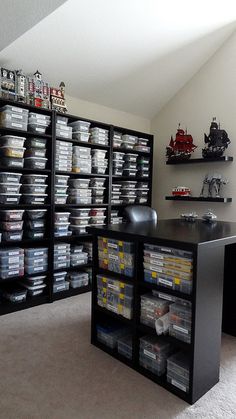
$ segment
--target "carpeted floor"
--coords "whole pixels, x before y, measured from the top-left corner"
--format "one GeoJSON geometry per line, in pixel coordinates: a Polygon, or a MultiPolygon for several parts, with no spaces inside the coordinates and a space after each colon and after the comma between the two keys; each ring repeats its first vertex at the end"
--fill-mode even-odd
{"type": "Polygon", "coordinates": [[[236,338],[224,335],[222,345],[221,381],[192,407],[98,349],[90,345],[90,294],[85,294],[80,296],[5,316],[1,318],[1,333],[0,356],[1,363],[0,398],[0,419],[75,419],[137,419],[204,418],[221,419],[236,418],[236,338]]]}

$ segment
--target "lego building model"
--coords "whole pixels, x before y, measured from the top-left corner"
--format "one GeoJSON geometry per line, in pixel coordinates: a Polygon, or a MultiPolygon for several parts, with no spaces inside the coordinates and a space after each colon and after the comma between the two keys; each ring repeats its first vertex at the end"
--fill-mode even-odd
{"type": "Polygon", "coordinates": [[[166,147],[166,156],[168,160],[185,160],[190,158],[192,153],[197,147],[198,146],[194,145],[192,136],[182,129],[180,127],[180,123],[177,130],[175,141],[172,136],[170,141],[169,146],[166,147]]]}
{"type": "Polygon", "coordinates": [[[48,83],[43,80],[42,75],[38,70],[31,76],[26,76],[22,70],[9,70],[2,67],[0,70],[0,97],[5,98],[3,99],[24,103],[41,108],[57,110],[59,112],[66,113],[67,109],[65,101],[65,86],[64,82],[61,82],[59,88],[50,87],[48,83]]]}
{"type": "Polygon", "coordinates": [[[212,158],[219,157],[223,156],[223,153],[230,143],[230,140],[226,131],[221,129],[220,128],[220,124],[218,125],[216,121],[216,118],[213,118],[210,128],[210,132],[209,135],[204,134],[204,139],[206,146],[203,150],[202,148],[202,154],[203,158],[212,158]]]}

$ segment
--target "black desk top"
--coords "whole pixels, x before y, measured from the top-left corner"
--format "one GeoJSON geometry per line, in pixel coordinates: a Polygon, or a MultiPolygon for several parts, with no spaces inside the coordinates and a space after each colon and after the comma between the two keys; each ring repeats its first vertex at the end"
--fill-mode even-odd
{"type": "Polygon", "coordinates": [[[96,227],[90,227],[89,231],[97,235],[115,232],[125,235],[130,236],[134,239],[139,237],[162,240],[165,241],[198,245],[211,242],[215,242],[215,244],[224,245],[230,244],[236,242],[236,222],[228,222],[218,221],[212,224],[204,222],[201,220],[196,220],[193,224],[180,219],[169,219],[167,220],[159,220],[156,225],[150,222],[121,224],[96,227]]]}

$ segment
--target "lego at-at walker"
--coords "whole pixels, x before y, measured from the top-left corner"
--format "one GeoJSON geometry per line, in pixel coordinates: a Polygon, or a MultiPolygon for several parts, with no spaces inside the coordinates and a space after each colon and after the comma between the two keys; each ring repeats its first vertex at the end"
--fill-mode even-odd
{"type": "Polygon", "coordinates": [[[203,183],[200,196],[203,197],[220,197],[220,193],[223,185],[226,185],[228,182],[228,180],[223,178],[221,174],[215,173],[211,174],[206,174],[203,183]]]}

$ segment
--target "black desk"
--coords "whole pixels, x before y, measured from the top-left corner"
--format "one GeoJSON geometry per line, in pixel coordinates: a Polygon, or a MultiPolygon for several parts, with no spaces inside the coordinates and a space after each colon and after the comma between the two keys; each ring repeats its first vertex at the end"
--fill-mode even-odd
{"type": "MultiPolygon", "coordinates": [[[[219,370],[222,320],[223,282],[225,275],[225,284],[224,289],[225,303],[223,325],[223,330],[232,334],[236,328],[233,324],[232,316],[233,302],[228,299],[234,300],[232,293],[236,269],[233,262],[236,252],[236,223],[224,222],[219,221],[214,224],[208,224],[198,220],[194,223],[190,223],[180,220],[159,220],[157,226],[149,223],[145,223],[98,227],[91,227],[90,232],[94,233],[94,261],[95,267],[94,271],[92,301],[92,343],[119,359],[117,355],[99,344],[96,339],[96,316],[102,311],[110,315],[107,309],[101,310],[97,305],[96,273],[104,273],[98,266],[98,259],[97,236],[102,236],[122,240],[130,241],[135,243],[135,272],[133,280],[134,288],[134,318],[130,324],[133,330],[134,340],[137,344],[133,351],[133,360],[127,364],[190,403],[194,403],[214,385],[219,381],[219,370]],[[151,288],[155,289],[190,300],[192,304],[192,336],[190,344],[180,343],[175,338],[175,344],[188,352],[191,358],[190,379],[190,390],[187,394],[175,388],[165,381],[140,368],[138,364],[138,337],[142,328],[139,323],[140,309],[140,294],[150,290],[150,284],[146,284],[143,280],[143,243],[157,244],[192,251],[193,253],[193,291],[191,296],[156,285],[151,284],[151,288]],[[227,263],[224,271],[224,264],[225,258],[227,263]]],[[[112,277],[121,276],[107,271],[112,277]]]]}

